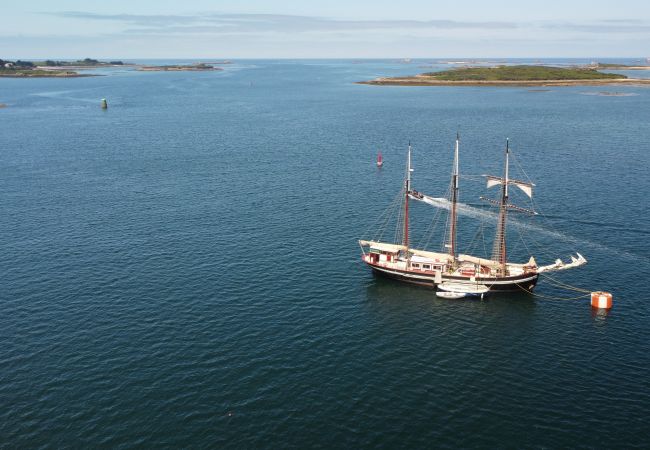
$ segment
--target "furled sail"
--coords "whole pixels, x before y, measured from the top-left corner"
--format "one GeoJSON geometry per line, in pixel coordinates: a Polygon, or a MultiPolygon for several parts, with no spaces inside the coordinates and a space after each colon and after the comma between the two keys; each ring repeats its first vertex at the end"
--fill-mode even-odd
{"type": "Polygon", "coordinates": [[[554,264],[539,267],[538,270],[539,273],[545,272],[565,270],[581,266],[587,263],[587,260],[580,253],[576,253],[577,257],[571,256],[571,263],[564,263],[561,259],[557,259],[554,264]]]}
{"type": "Polygon", "coordinates": [[[396,253],[402,250],[405,250],[405,246],[396,244],[379,242],[375,241],[359,240],[359,244],[362,246],[369,246],[370,248],[391,253],[396,253]]]}

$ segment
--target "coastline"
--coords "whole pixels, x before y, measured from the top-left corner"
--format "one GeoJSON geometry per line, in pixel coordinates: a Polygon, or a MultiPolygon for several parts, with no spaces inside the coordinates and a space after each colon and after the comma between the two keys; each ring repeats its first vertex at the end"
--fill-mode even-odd
{"type": "Polygon", "coordinates": [[[193,66],[139,66],[134,70],[139,71],[151,72],[164,71],[222,71],[223,69],[217,67],[207,66],[199,66],[195,65],[193,66]]]}
{"type": "Polygon", "coordinates": [[[601,70],[650,70],[650,66],[618,66],[614,65],[612,66],[597,66],[596,69],[601,70]]]}
{"type": "Polygon", "coordinates": [[[111,68],[132,67],[137,66],[137,64],[131,63],[127,63],[123,64],[99,64],[77,65],[70,64],[70,65],[57,66],[39,65],[35,66],[36,71],[37,70],[66,71],[67,70],[84,70],[106,68],[111,68]]]}
{"type": "Polygon", "coordinates": [[[52,73],[42,73],[30,74],[25,72],[15,73],[0,73],[0,78],[72,78],[87,77],[104,76],[100,74],[81,74],[74,72],[69,73],[52,71],[52,73]]]}
{"type": "Polygon", "coordinates": [[[448,80],[440,80],[428,77],[419,75],[410,77],[382,77],[372,80],[355,82],[358,84],[372,85],[405,86],[596,86],[619,85],[650,85],[650,79],[639,79],[627,78],[605,79],[563,80],[456,80],[452,81],[448,80]]]}

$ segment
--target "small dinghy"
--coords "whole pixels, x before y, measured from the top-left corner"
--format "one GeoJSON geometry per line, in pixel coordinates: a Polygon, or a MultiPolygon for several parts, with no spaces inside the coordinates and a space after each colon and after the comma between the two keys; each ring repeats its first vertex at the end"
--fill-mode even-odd
{"type": "Polygon", "coordinates": [[[383,160],[381,152],[379,152],[377,156],[377,163],[376,161],[377,167],[382,167],[383,165],[383,160]]]}
{"type": "Polygon", "coordinates": [[[467,297],[476,297],[483,298],[489,291],[489,287],[483,284],[455,282],[444,282],[438,285],[438,291],[436,292],[436,296],[449,299],[457,299],[467,297]]]}
{"type": "Polygon", "coordinates": [[[465,293],[461,293],[444,291],[437,291],[435,296],[448,299],[458,299],[463,298],[467,296],[465,293]]]}

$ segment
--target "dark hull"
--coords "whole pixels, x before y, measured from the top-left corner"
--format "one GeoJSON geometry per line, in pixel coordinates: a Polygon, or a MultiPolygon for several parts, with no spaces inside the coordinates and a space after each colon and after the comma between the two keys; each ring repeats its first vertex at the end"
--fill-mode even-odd
{"type": "MultiPolygon", "coordinates": [[[[538,279],[538,274],[525,274],[520,276],[489,278],[481,278],[476,281],[489,287],[491,292],[531,292],[536,286],[538,279]]],[[[372,269],[375,274],[392,279],[412,284],[433,288],[437,286],[434,276],[425,274],[403,271],[396,269],[388,269],[376,266],[372,264],[368,264],[372,269]]],[[[442,282],[449,281],[471,282],[470,277],[442,275],[442,282]]]]}

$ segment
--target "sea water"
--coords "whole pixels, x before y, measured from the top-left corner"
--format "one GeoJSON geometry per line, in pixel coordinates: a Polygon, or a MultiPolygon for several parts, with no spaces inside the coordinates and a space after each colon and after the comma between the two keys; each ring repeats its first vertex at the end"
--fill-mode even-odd
{"type": "MultiPolygon", "coordinates": [[[[411,74],[449,67],[436,61],[235,61],[218,72],[138,72],[129,68],[100,70],[98,77],[62,79],[0,79],[0,141],[0,310],[0,446],[13,448],[121,446],[274,447],[612,447],[648,445],[650,397],[648,205],[650,149],[650,89],[636,86],[527,88],[523,87],[393,87],[354,84],[379,76],[411,74]],[[535,183],[533,207],[544,214],[509,230],[509,256],[524,263],[532,255],[543,265],[579,252],[590,261],[586,266],[541,279],[535,294],[494,295],[484,302],[436,299],[434,291],[377,278],[362,264],[357,239],[370,237],[383,225],[377,221],[402,188],[407,144],[413,144],[413,188],[438,197],[448,190],[455,133],[460,133],[461,201],[483,210],[477,197],[487,194],[480,174],[502,174],[506,137],[514,153],[513,172],[535,183]],[[613,292],[613,310],[592,310],[582,292],[556,288],[557,281],[584,289],[613,292]],[[374,164],[381,150],[385,167],[374,164]]],[[[446,219],[428,205],[411,202],[412,241],[440,251],[446,219]]],[[[495,224],[488,214],[459,217],[460,250],[490,256],[495,224]]],[[[385,225],[385,238],[394,239],[395,224],[385,225]]],[[[649,77],[650,72],[629,72],[628,76],[649,77]]]]}

